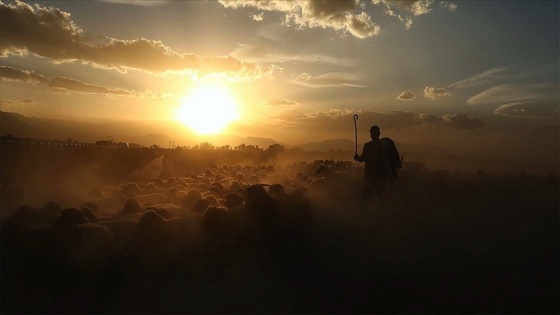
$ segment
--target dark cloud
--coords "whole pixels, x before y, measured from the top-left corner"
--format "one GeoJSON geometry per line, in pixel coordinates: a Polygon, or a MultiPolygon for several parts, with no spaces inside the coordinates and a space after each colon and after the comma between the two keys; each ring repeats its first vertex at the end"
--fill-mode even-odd
{"type": "Polygon", "coordinates": [[[89,84],[75,80],[67,78],[61,77],[54,77],[48,84],[49,87],[59,89],[63,89],[68,91],[72,91],[91,94],[104,94],[120,96],[127,96],[132,95],[130,91],[119,89],[110,89],[106,87],[98,86],[89,84]]]}
{"type": "Polygon", "coordinates": [[[65,12],[53,7],[46,7],[39,4],[31,5],[21,2],[6,4],[0,2],[0,55],[6,56],[12,54],[33,54],[60,62],[79,60],[93,64],[99,67],[122,70],[136,69],[154,73],[159,73],[171,71],[183,72],[196,76],[204,76],[218,73],[230,77],[234,80],[249,80],[271,75],[281,68],[270,65],[261,65],[242,62],[228,56],[208,57],[201,57],[194,54],[179,54],[159,41],[146,39],[122,40],[109,38],[105,44],[93,44],[89,42],[82,29],[73,22],[69,13],[65,12]]]}
{"type": "Polygon", "coordinates": [[[493,112],[498,115],[508,116],[512,117],[529,118],[545,118],[558,120],[559,114],[559,110],[560,106],[558,102],[538,102],[534,103],[511,103],[502,105],[493,112]]]}
{"type": "Polygon", "coordinates": [[[323,1],[293,0],[294,1],[277,0],[263,1],[255,0],[219,0],[224,7],[237,9],[238,8],[248,7],[268,11],[277,11],[285,14],[285,20],[289,24],[293,23],[301,27],[318,28],[327,28],[339,31],[348,32],[358,38],[366,38],[371,37],[380,33],[380,27],[372,22],[370,16],[364,12],[356,13],[356,11],[362,11],[361,1],[351,0],[323,1]]]}
{"type": "Polygon", "coordinates": [[[297,119],[297,124],[289,124],[290,126],[308,130],[321,130],[333,132],[345,132],[351,124],[353,115],[358,113],[360,123],[364,124],[368,127],[371,125],[378,125],[383,130],[402,130],[412,128],[440,128],[463,129],[477,129],[485,126],[486,123],[478,119],[470,118],[463,114],[437,116],[424,113],[417,113],[401,111],[396,111],[385,113],[369,111],[362,111],[354,112],[347,110],[332,110],[305,115],[301,110],[291,110],[272,118],[287,120],[287,122],[293,122],[297,119]]]}
{"type": "Polygon", "coordinates": [[[408,91],[404,91],[406,92],[402,92],[397,98],[399,100],[405,100],[403,101],[411,100],[415,99],[415,95],[412,92],[408,91]]]}
{"type": "Polygon", "coordinates": [[[485,126],[486,123],[478,119],[473,119],[469,118],[464,114],[456,114],[452,115],[443,115],[444,125],[445,127],[453,129],[477,129],[485,126]]]}
{"type": "Polygon", "coordinates": [[[452,94],[443,87],[439,88],[431,87],[426,87],[424,90],[424,97],[427,97],[433,100],[443,97],[452,95],[452,94]]]}
{"type": "Polygon", "coordinates": [[[36,84],[37,83],[47,83],[48,81],[42,75],[36,74],[30,71],[20,70],[5,66],[0,66],[0,78],[7,80],[20,81],[36,84]]]}
{"type": "Polygon", "coordinates": [[[14,80],[33,84],[40,83],[44,84],[51,88],[51,92],[59,94],[69,94],[70,91],[91,94],[100,94],[110,96],[129,96],[149,98],[164,98],[168,96],[160,93],[155,93],[147,90],[142,92],[125,90],[123,89],[113,89],[106,87],[94,85],[69,78],[61,77],[55,77],[50,80],[41,75],[25,70],[20,70],[4,66],[0,68],[0,78],[10,80],[14,80]]]}

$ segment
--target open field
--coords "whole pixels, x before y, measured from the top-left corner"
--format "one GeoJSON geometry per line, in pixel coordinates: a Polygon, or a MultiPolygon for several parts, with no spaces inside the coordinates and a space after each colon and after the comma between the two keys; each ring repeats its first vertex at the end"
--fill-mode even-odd
{"type": "Polygon", "coordinates": [[[382,197],[361,205],[362,169],[357,163],[339,160],[279,161],[272,157],[235,152],[184,152],[173,150],[79,148],[59,150],[32,149],[1,153],[1,313],[559,313],[559,188],[557,175],[518,173],[497,174],[484,171],[432,170],[419,163],[407,163],[382,197]],[[282,184],[268,187],[257,184],[282,184]]]}

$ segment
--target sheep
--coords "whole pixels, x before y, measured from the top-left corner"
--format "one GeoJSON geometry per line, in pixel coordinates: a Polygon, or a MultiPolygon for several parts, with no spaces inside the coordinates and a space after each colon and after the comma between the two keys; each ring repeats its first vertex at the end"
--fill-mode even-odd
{"type": "Polygon", "coordinates": [[[219,204],[217,199],[214,195],[210,194],[209,194],[203,198],[207,201],[209,205],[218,206],[219,204]]]}
{"type": "Polygon", "coordinates": [[[195,204],[193,208],[193,211],[199,213],[204,212],[210,205],[210,201],[206,199],[198,199],[195,204]]]}
{"type": "Polygon", "coordinates": [[[135,198],[139,203],[144,204],[151,202],[156,204],[165,202],[168,200],[168,196],[164,194],[160,193],[150,193],[152,194],[138,195],[135,198]]]}
{"type": "Polygon", "coordinates": [[[117,245],[120,248],[130,239],[139,221],[138,219],[134,218],[119,218],[117,219],[112,219],[104,221],[101,221],[97,224],[105,226],[114,234],[117,245]]]}
{"type": "Polygon", "coordinates": [[[143,210],[142,207],[137,199],[131,198],[126,201],[119,214],[122,215],[127,215],[136,214],[144,211],[143,210]]]}
{"type": "Polygon", "coordinates": [[[157,186],[154,188],[162,187],[166,186],[165,185],[164,181],[160,178],[159,177],[154,180],[154,184],[157,186]]]}
{"type": "Polygon", "coordinates": [[[185,196],[182,200],[182,203],[181,203],[184,208],[188,210],[192,210],[197,202],[198,200],[202,199],[202,197],[200,193],[194,190],[190,190],[185,196]]]}
{"type": "Polygon", "coordinates": [[[36,225],[41,224],[41,217],[39,212],[36,208],[29,206],[24,205],[19,207],[9,218],[6,223],[6,226],[18,226],[23,228],[27,228],[36,225]]]}
{"type": "Polygon", "coordinates": [[[227,194],[225,198],[225,206],[228,208],[232,208],[240,205],[243,203],[243,199],[237,194],[227,194]]]}
{"type": "Polygon", "coordinates": [[[125,185],[127,186],[122,189],[122,193],[128,197],[131,198],[135,197],[136,195],[140,193],[140,189],[136,183],[132,182],[129,183],[128,183],[125,185]]]}
{"type": "Polygon", "coordinates": [[[210,190],[215,192],[221,195],[223,194],[225,190],[223,186],[223,185],[218,182],[215,182],[211,184],[211,186],[210,190]]]}
{"type": "Polygon", "coordinates": [[[91,222],[98,222],[98,219],[93,210],[85,206],[81,206],[80,209],[86,218],[91,222]]]}
{"type": "Polygon", "coordinates": [[[117,249],[117,245],[115,241],[115,235],[107,226],[89,223],[77,225],[72,232],[72,236],[77,240],[77,247],[70,253],[71,262],[74,268],[80,270],[104,270],[110,262],[117,249]]]}
{"type": "Polygon", "coordinates": [[[232,181],[231,180],[230,187],[230,191],[235,192],[237,192],[241,187],[240,183],[236,180],[232,181]]]}
{"type": "Polygon", "coordinates": [[[50,201],[51,202],[47,202],[40,210],[41,213],[45,215],[60,215],[64,209],[63,208],[61,204],[56,202],[50,201]]]}
{"type": "Polygon", "coordinates": [[[50,231],[50,236],[55,253],[60,254],[67,253],[77,248],[79,244],[79,240],[72,236],[72,232],[77,225],[87,223],[91,223],[84,214],[84,213],[78,209],[74,208],[64,209],[57,221],[55,222],[50,231]]]}

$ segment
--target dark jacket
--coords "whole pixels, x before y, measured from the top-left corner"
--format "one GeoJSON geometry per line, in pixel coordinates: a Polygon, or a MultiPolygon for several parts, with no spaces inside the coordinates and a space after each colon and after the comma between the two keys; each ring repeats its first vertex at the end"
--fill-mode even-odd
{"type": "Polygon", "coordinates": [[[359,162],[365,162],[365,166],[364,177],[370,178],[390,177],[389,176],[397,177],[397,173],[396,170],[402,168],[400,157],[395,144],[390,138],[384,138],[380,139],[376,139],[366,143],[363,149],[362,154],[358,159],[359,162]]]}

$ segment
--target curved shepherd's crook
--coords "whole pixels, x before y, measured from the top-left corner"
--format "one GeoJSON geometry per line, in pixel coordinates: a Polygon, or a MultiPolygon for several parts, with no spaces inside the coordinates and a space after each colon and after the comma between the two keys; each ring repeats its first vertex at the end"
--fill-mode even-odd
{"type": "Polygon", "coordinates": [[[358,115],[356,114],[354,114],[353,117],[355,128],[355,152],[356,156],[358,153],[357,149],[358,151],[357,134],[357,125],[356,121],[358,120],[358,115]]]}

